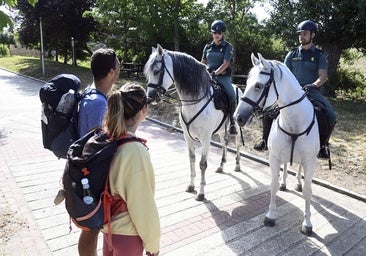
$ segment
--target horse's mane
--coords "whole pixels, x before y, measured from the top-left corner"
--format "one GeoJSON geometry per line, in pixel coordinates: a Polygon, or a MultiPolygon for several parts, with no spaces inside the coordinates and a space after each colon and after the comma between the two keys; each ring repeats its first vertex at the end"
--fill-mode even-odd
{"type": "Polygon", "coordinates": [[[189,96],[198,97],[202,93],[204,95],[208,94],[210,87],[210,76],[206,70],[206,66],[195,59],[191,56],[185,53],[172,51],[168,51],[168,54],[172,59],[174,75],[175,82],[178,90],[182,92],[182,94],[191,95],[189,96]]]}

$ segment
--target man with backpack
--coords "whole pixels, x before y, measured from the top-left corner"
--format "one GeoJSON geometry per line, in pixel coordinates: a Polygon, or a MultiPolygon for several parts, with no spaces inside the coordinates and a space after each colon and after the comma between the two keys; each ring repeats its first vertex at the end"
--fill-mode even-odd
{"type": "MultiPolygon", "coordinates": [[[[89,90],[96,90],[96,93],[88,93],[81,99],[79,107],[78,124],[78,134],[80,138],[94,128],[102,125],[102,121],[107,108],[107,95],[111,89],[113,84],[118,81],[120,72],[120,63],[113,49],[98,49],[93,54],[91,58],[91,69],[93,76],[93,84],[85,89],[84,94],[89,90]]],[[[82,230],[79,238],[78,249],[80,256],[86,256],[97,255],[96,248],[97,250],[98,235],[101,230],[97,229],[95,230],[82,230]]]]}
{"type": "MultiPolygon", "coordinates": [[[[327,71],[328,67],[327,54],[323,51],[317,48],[313,43],[313,39],[317,32],[317,24],[310,20],[305,20],[298,25],[296,33],[297,31],[300,46],[288,52],[285,58],[285,64],[291,71],[299,82],[305,92],[314,105],[320,105],[322,109],[324,109],[328,127],[326,132],[320,135],[321,148],[318,154],[318,158],[323,159],[329,159],[329,148],[328,150],[329,139],[336,123],[336,116],[334,111],[328,100],[322,95],[319,89],[327,80],[327,71]]],[[[253,147],[259,151],[267,150],[267,140],[270,132],[272,121],[271,117],[263,117],[263,136],[261,141],[253,147]]]]}

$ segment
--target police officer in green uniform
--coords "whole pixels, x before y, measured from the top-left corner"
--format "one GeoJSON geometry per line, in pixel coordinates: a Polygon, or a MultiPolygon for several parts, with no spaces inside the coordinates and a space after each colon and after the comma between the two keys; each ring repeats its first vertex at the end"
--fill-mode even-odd
{"type": "Polygon", "coordinates": [[[226,30],[226,26],[224,22],[220,20],[215,20],[211,25],[211,29],[213,40],[212,42],[205,45],[201,61],[202,63],[206,64],[210,73],[218,82],[222,84],[229,98],[230,102],[230,128],[229,133],[234,135],[238,133],[237,132],[233,116],[236,106],[236,95],[233,87],[231,81],[231,68],[230,66],[233,54],[233,50],[232,45],[228,42],[224,40],[224,35],[226,30]]]}
{"type": "MultiPolygon", "coordinates": [[[[308,98],[323,105],[326,110],[326,116],[328,123],[329,129],[327,134],[321,134],[320,138],[321,146],[318,157],[322,159],[329,159],[328,142],[336,122],[336,115],[328,100],[322,95],[319,89],[327,80],[327,68],[328,70],[327,54],[315,46],[312,41],[317,32],[317,24],[310,20],[305,20],[298,25],[297,30],[300,46],[294,49],[287,54],[285,58],[285,64],[292,72],[299,82],[303,89],[307,94],[308,98]]],[[[263,123],[263,137],[261,142],[253,147],[257,150],[266,150],[266,145],[271,126],[272,120],[268,118],[264,118],[263,123]]]]}

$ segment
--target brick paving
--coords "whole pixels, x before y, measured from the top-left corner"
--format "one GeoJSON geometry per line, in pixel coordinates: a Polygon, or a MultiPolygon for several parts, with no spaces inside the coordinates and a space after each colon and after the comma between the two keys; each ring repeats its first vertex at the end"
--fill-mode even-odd
{"type": "MultiPolygon", "coordinates": [[[[304,204],[301,194],[292,190],[295,184],[295,178],[290,175],[288,179],[288,192],[278,192],[277,197],[278,218],[273,229],[263,226],[263,218],[268,208],[270,175],[269,167],[245,158],[241,159],[241,172],[234,172],[235,164],[235,155],[230,153],[222,175],[214,172],[221,158],[220,149],[212,147],[208,160],[206,198],[205,202],[196,202],[194,193],[186,193],[185,189],[189,182],[189,172],[188,153],[182,135],[177,132],[171,132],[151,121],[147,121],[137,132],[139,136],[147,139],[156,174],[156,198],[162,225],[161,255],[330,255],[366,255],[366,208],[364,202],[336,192],[318,185],[313,184],[312,219],[314,235],[308,238],[300,233],[304,204]]],[[[53,199],[58,190],[65,160],[58,160],[49,152],[42,148],[40,129],[40,106],[37,92],[43,83],[0,70],[0,213],[11,212],[17,224],[16,231],[0,252],[0,255],[77,255],[77,243],[79,231],[75,226],[69,234],[69,220],[63,203],[57,206],[53,206],[53,199]]],[[[98,254],[101,255],[102,238],[98,243],[98,254]]],[[[199,182],[199,171],[197,162],[197,171],[196,186],[199,182]]],[[[198,143],[196,151],[200,151],[198,143]]],[[[0,240],[2,246],[5,241],[0,240]]]]}

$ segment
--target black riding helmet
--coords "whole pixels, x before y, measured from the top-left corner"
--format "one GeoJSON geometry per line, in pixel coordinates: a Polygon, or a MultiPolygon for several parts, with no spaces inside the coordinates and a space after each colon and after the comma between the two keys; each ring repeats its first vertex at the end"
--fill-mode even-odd
{"type": "Polygon", "coordinates": [[[215,20],[211,25],[211,32],[219,32],[219,33],[227,31],[226,30],[226,24],[221,20],[215,20]]]}
{"type": "Polygon", "coordinates": [[[297,29],[296,33],[297,32],[298,33],[302,31],[308,30],[309,31],[313,31],[311,32],[317,33],[317,24],[314,22],[310,20],[305,20],[298,24],[297,29]]]}

